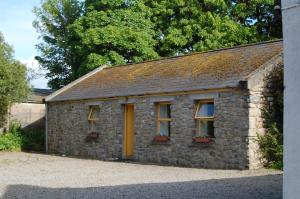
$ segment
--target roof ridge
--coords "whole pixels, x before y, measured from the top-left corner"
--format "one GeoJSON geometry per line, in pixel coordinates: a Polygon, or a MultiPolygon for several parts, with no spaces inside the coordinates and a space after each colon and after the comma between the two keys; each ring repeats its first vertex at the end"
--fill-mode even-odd
{"type": "MultiPolygon", "coordinates": [[[[252,46],[261,45],[270,43],[274,43],[283,41],[283,39],[274,39],[272,40],[264,41],[253,43],[245,44],[229,47],[221,48],[210,50],[203,51],[193,52],[189,54],[185,54],[176,56],[163,57],[151,60],[147,60],[139,62],[134,63],[120,64],[122,65],[108,66],[103,69],[112,69],[118,67],[122,67],[145,63],[152,62],[160,61],[162,60],[173,59],[190,56],[201,54],[205,54],[206,53],[222,51],[226,50],[242,48],[252,46]]],[[[103,66],[98,66],[101,67],[103,66]]]]}

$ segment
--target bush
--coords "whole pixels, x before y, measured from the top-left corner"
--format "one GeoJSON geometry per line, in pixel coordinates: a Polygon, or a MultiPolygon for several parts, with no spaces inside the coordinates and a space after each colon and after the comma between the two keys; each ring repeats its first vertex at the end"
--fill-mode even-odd
{"type": "Polygon", "coordinates": [[[5,133],[0,135],[0,151],[20,151],[21,149],[21,138],[12,134],[13,133],[5,133]]]}
{"type": "Polygon", "coordinates": [[[41,131],[27,131],[23,130],[19,124],[12,124],[10,128],[9,132],[0,135],[0,151],[18,151],[25,150],[42,151],[44,147],[44,133],[41,131]]]}
{"type": "Polygon", "coordinates": [[[263,156],[266,160],[265,166],[275,169],[283,169],[283,136],[281,132],[279,130],[276,122],[273,121],[272,118],[271,114],[269,112],[265,111],[264,115],[265,119],[265,123],[266,133],[263,135],[258,135],[258,142],[263,156]]]}
{"type": "Polygon", "coordinates": [[[32,130],[30,131],[23,131],[22,136],[22,150],[28,150],[39,151],[43,151],[44,149],[44,133],[45,132],[36,130],[32,130]]]}

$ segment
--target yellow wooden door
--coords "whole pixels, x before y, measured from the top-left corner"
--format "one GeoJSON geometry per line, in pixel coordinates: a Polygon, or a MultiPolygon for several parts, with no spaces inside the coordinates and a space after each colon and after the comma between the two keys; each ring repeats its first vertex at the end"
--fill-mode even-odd
{"type": "Polygon", "coordinates": [[[125,106],[125,127],[124,144],[124,153],[125,157],[128,157],[133,155],[134,149],[134,105],[130,104],[126,105],[125,106]]]}

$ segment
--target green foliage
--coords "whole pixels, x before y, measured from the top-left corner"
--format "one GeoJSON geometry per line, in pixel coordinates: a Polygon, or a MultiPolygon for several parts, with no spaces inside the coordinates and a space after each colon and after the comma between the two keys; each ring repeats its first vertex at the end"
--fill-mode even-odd
{"type": "Polygon", "coordinates": [[[35,57],[43,67],[48,70],[47,76],[49,79],[49,86],[53,88],[58,88],[77,78],[76,71],[80,66],[82,55],[77,54],[73,44],[77,41],[73,33],[70,29],[70,25],[74,24],[74,21],[80,17],[83,9],[82,4],[76,0],[43,0],[40,8],[34,8],[34,12],[38,18],[33,23],[33,25],[40,34],[43,42],[37,45],[40,55],[35,57]]]}
{"type": "Polygon", "coordinates": [[[35,8],[37,19],[33,24],[41,34],[44,42],[37,46],[41,54],[37,59],[41,65],[50,72],[46,76],[50,79],[49,86],[53,88],[59,88],[64,85],[103,64],[112,65],[134,62],[156,58],[158,57],[153,47],[155,43],[153,37],[154,33],[147,9],[143,4],[138,2],[130,4],[131,0],[126,4],[122,1],[86,1],[84,10],[83,4],[75,0],[47,0],[42,3],[41,8],[35,8]],[[71,16],[67,13],[73,13],[71,16]]]}
{"type": "Polygon", "coordinates": [[[109,65],[117,65],[135,62],[156,58],[159,56],[155,51],[154,46],[156,42],[153,38],[155,33],[153,29],[153,24],[150,19],[150,10],[142,3],[138,1],[116,1],[98,1],[92,2],[90,1],[86,3],[86,12],[74,23],[72,27],[80,42],[75,48],[80,50],[80,54],[86,55],[82,62],[79,72],[80,76],[99,66],[104,64],[109,65]]]}
{"type": "Polygon", "coordinates": [[[7,114],[8,108],[11,104],[15,102],[19,102],[26,97],[29,90],[28,83],[26,77],[26,67],[18,61],[13,58],[13,50],[9,45],[5,43],[4,38],[0,32],[0,127],[3,127],[4,123],[5,123],[7,114]]]}
{"type": "Polygon", "coordinates": [[[255,28],[258,34],[263,40],[273,38],[281,38],[282,35],[281,9],[280,11],[281,1],[279,0],[250,0],[252,1],[246,0],[232,0],[232,7],[231,14],[232,18],[238,21],[242,24],[246,26],[251,26],[255,28]],[[275,9],[277,5],[280,8],[275,9]]]}
{"type": "Polygon", "coordinates": [[[18,136],[16,136],[11,133],[0,134],[0,151],[20,151],[21,149],[21,138],[18,136]]]}
{"type": "Polygon", "coordinates": [[[9,132],[5,133],[0,135],[0,151],[19,151],[21,150],[22,140],[21,135],[21,131],[18,125],[13,124],[10,129],[9,132]]]}
{"type": "Polygon", "coordinates": [[[217,1],[213,0],[206,0],[202,1],[196,0],[191,0],[187,1],[183,0],[171,0],[165,1],[145,0],[147,6],[151,7],[152,13],[152,20],[155,25],[156,37],[158,41],[158,45],[156,47],[158,53],[162,56],[167,56],[198,51],[227,47],[257,41],[258,36],[257,35],[254,28],[242,25],[228,16],[231,6],[227,1],[221,0],[217,1]]]}
{"type": "Polygon", "coordinates": [[[259,135],[257,140],[261,150],[263,157],[266,161],[266,166],[277,169],[283,169],[283,67],[279,67],[270,74],[270,79],[267,83],[269,86],[269,92],[273,99],[271,107],[264,107],[263,112],[264,123],[264,127],[266,131],[264,135],[259,135]]]}
{"type": "Polygon", "coordinates": [[[44,150],[45,143],[43,142],[45,141],[44,132],[39,130],[28,130],[26,131],[21,131],[21,137],[22,142],[21,149],[24,150],[42,151],[44,150]]]}
{"type": "Polygon", "coordinates": [[[265,122],[266,133],[263,135],[258,135],[257,139],[260,146],[263,157],[267,160],[266,165],[268,167],[270,167],[276,169],[282,169],[283,163],[283,134],[278,129],[276,122],[274,122],[274,118],[266,111],[264,114],[265,122]]]}
{"type": "Polygon", "coordinates": [[[40,52],[37,59],[41,65],[49,71],[47,75],[50,80],[49,86],[53,88],[59,88],[64,85],[103,64],[115,65],[138,62],[156,58],[212,49],[227,47],[280,37],[281,29],[281,20],[277,20],[276,13],[274,9],[274,1],[268,0],[188,0],[87,0],[83,1],[75,0],[43,0],[40,8],[34,8],[37,18],[34,25],[41,35],[43,42],[37,46],[40,52]]]}
{"type": "Polygon", "coordinates": [[[44,147],[44,133],[39,131],[23,131],[19,124],[15,123],[11,125],[9,132],[4,133],[0,135],[0,151],[14,151],[27,150],[42,151],[44,147]]]}

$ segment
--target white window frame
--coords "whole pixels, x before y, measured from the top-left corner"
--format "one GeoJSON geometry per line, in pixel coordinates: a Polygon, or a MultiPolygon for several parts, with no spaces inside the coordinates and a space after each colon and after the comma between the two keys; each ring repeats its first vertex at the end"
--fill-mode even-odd
{"type": "MultiPolygon", "coordinates": [[[[207,135],[201,135],[200,128],[201,130],[201,121],[210,121],[214,122],[215,120],[215,115],[211,116],[205,117],[198,116],[198,112],[201,107],[202,104],[213,103],[214,109],[216,108],[215,107],[214,100],[212,99],[208,100],[200,100],[197,102],[197,106],[196,111],[194,117],[194,118],[196,121],[197,131],[195,136],[197,137],[197,135],[202,137],[203,136],[209,136],[207,135]]],[[[215,114],[215,110],[214,111],[215,114]]]]}
{"type": "MultiPolygon", "coordinates": [[[[170,122],[172,121],[171,110],[171,102],[159,102],[157,105],[157,134],[160,135],[161,135],[160,132],[160,128],[161,122],[170,122]],[[160,115],[160,109],[161,105],[169,105],[170,107],[170,118],[161,118],[160,115]]],[[[170,137],[171,131],[170,133],[170,129],[169,132],[168,137],[170,137]]]]}

